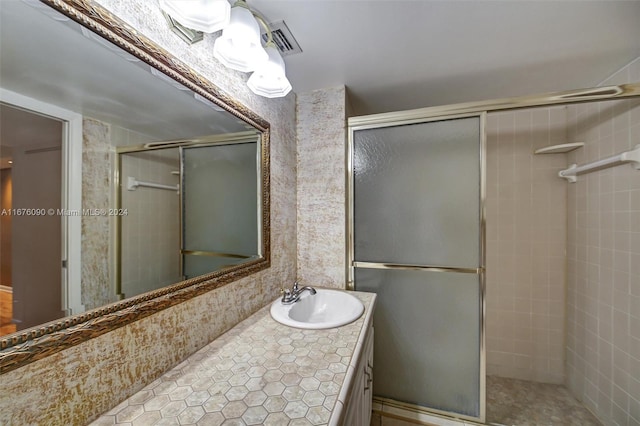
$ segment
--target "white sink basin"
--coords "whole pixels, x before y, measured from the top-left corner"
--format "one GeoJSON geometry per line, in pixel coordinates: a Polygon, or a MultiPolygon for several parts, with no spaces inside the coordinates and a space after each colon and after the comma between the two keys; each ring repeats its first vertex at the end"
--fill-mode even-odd
{"type": "Polygon", "coordinates": [[[282,304],[280,298],[271,305],[271,316],[277,321],[288,326],[306,329],[325,329],[338,327],[353,322],[361,316],[364,310],[363,304],[355,297],[343,291],[323,289],[317,289],[317,293],[313,296],[306,290],[297,302],[289,305],[282,304]]]}

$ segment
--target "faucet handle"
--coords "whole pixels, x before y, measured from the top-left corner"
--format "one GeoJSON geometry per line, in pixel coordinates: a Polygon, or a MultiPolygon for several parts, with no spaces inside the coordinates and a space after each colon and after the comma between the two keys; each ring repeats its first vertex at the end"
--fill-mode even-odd
{"type": "Polygon", "coordinates": [[[294,292],[298,291],[299,287],[298,281],[295,281],[293,285],[293,292],[294,292]]]}
{"type": "Polygon", "coordinates": [[[288,303],[290,302],[292,298],[292,294],[290,290],[288,289],[281,288],[281,294],[282,296],[281,301],[284,303],[288,303]]]}

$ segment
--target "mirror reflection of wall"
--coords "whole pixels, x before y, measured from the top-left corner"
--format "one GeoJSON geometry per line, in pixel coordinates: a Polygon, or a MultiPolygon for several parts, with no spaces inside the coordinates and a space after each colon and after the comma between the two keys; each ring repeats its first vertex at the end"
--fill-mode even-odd
{"type": "Polygon", "coordinates": [[[178,189],[180,164],[178,148],[172,148],[120,154],[120,171],[121,181],[120,190],[122,215],[118,218],[121,222],[120,285],[119,294],[123,297],[129,297],[160,288],[182,280],[180,269],[180,197],[178,189]],[[133,179],[143,184],[130,187],[129,179],[133,179]],[[158,186],[143,185],[150,183],[158,186]]]}
{"type": "Polygon", "coordinates": [[[259,146],[254,137],[254,142],[187,147],[182,149],[183,223],[182,251],[183,257],[183,274],[187,279],[212,271],[235,265],[257,257],[262,254],[260,248],[260,227],[255,212],[260,211],[259,194],[259,146]]]}
{"type": "MultiPolygon", "coordinates": [[[[260,147],[254,132],[249,132],[244,141],[195,144],[191,142],[171,148],[125,148],[119,154],[119,214],[116,218],[119,222],[119,253],[116,254],[119,272],[115,290],[122,299],[161,288],[172,283],[206,274],[256,258],[261,254],[260,239],[259,207],[260,147]]],[[[216,139],[226,139],[223,134],[216,139]]]]}
{"type": "Polygon", "coordinates": [[[2,184],[0,196],[2,200],[0,238],[0,288],[1,330],[7,333],[21,330],[66,316],[66,308],[63,298],[66,283],[64,278],[62,229],[64,224],[60,216],[50,213],[51,208],[57,212],[62,202],[63,125],[61,121],[3,103],[0,106],[0,161],[2,165],[2,184]]]}
{"type": "MultiPolygon", "coordinates": [[[[41,312],[37,300],[54,299],[58,313],[55,318],[43,318],[27,323],[34,326],[50,320],[104,306],[120,299],[179,282],[187,274],[175,267],[185,262],[181,253],[179,223],[180,209],[179,196],[169,191],[161,191],[163,197],[170,197],[173,206],[160,209],[161,200],[146,200],[144,208],[152,211],[124,230],[120,248],[128,251],[127,240],[139,247],[154,247],[130,258],[136,259],[137,269],[128,270],[125,279],[132,290],[118,293],[117,284],[119,278],[116,218],[110,214],[84,214],[84,210],[110,212],[117,207],[117,181],[113,172],[118,149],[159,141],[192,139],[202,135],[217,135],[250,132],[254,140],[260,140],[260,133],[251,125],[202,96],[203,92],[197,94],[180,83],[40,2],[2,2],[0,10],[0,97],[4,104],[8,94],[30,99],[74,114],[68,119],[54,115],[71,136],[63,141],[61,178],[49,180],[64,187],[51,192],[64,202],[63,194],[76,203],[68,209],[78,209],[79,215],[63,218],[56,215],[60,237],[69,242],[64,253],[28,253],[11,259],[30,265],[31,270],[40,270],[45,258],[53,258],[57,269],[46,276],[67,279],[67,286],[56,285],[61,296],[27,297],[28,307],[41,312]],[[150,253],[163,246],[159,259],[150,260],[150,253]],[[29,37],[19,37],[24,28],[30,28],[29,37]],[[178,228],[178,234],[168,232],[168,228],[178,228]]],[[[264,243],[252,237],[249,243],[255,248],[244,257],[223,263],[227,265],[255,259],[264,243]]],[[[261,236],[260,209],[256,207],[246,215],[252,215],[253,233],[261,236]]],[[[8,317],[15,322],[18,309],[9,310],[2,308],[0,318],[8,317]]],[[[0,289],[14,298],[4,272],[0,289]]],[[[259,180],[255,179],[251,194],[254,198],[261,196],[259,180]]],[[[169,173],[166,178],[171,185],[179,185],[181,177],[169,173]]],[[[197,270],[199,274],[209,273],[219,268],[208,264],[197,270]]],[[[19,239],[37,242],[43,239],[39,236],[19,239]]],[[[38,280],[29,280],[34,289],[38,280]]],[[[3,189],[2,197],[10,193],[3,189]]],[[[254,162],[252,172],[256,173],[254,162]]]]}
{"type": "MultiPolygon", "coordinates": [[[[13,297],[12,274],[12,252],[11,248],[12,244],[11,232],[12,218],[11,214],[0,214],[0,335],[12,333],[18,329],[13,321],[13,297]]],[[[12,205],[12,172],[11,167],[13,162],[10,150],[2,146],[2,141],[5,140],[0,133],[0,211],[5,212],[11,211],[12,205]]],[[[5,127],[0,124],[0,132],[5,127]]],[[[0,112],[0,119],[4,116],[0,112]]],[[[4,105],[0,105],[0,108],[4,108],[4,105]]]]}
{"type": "Polygon", "coordinates": [[[114,283],[116,274],[115,262],[117,251],[114,245],[115,223],[115,214],[113,210],[116,204],[116,183],[113,177],[113,163],[115,159],[115,151],[118,145],[131,143],[140,144],[151,141],[151,136],[112,122],[85,117],[83,121],[82,160],[82,206],[87,209],[110,212],[111,214],[82,215],[82,257],[81,296],[84,309],[93,309],[119,300],[114,283]]]}

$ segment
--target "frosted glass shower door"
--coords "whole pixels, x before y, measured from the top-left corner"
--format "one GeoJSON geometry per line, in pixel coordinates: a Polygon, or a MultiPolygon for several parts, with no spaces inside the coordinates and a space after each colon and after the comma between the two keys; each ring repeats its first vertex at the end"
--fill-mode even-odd
{"type": "Polygon", "coordinates": [[[357,290],[376,293],[378,298],[374,320],[375,334],[374,395],[447,412],[477,417],[480,411],[479,328],[479,276],[474,274],[402,270],[386,270],[357,268],[355,272],[357,290]]]}
{"type": "Polygon", "coordinates": [[[481,211],[483,116],[466,117],[352,130],[352,229],[351,264],[355,290],[376,292],[379,296],[374,322],[376,330],[374,396],[423,408],[475,419],[483,418],[482,316],[483,248],[481,211]]]}
{"type": "Polygon", "coordinates": [[[259,225],[260,207],[258,200],[259,179],[258,174],[259,147],[257,142],[188,147],[181,148],[182,164],[182,240],[183,274],[186,279],[212,272],[222,268],[246,261],[260,255],[260,229],[259,225]]]}

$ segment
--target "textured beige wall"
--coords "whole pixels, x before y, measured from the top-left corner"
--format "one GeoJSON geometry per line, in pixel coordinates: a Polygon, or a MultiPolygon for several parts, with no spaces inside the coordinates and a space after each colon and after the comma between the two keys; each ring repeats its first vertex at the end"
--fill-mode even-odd
{"type": "Polygon", "coordinates": [[[297,95],[297,225],[298,259],[297,277],[301,284],[345,288],[346,282],[345,256],[346,244],[345,221],[345,141],[347,124],[346,117],[346,92],[344,86],[319,90],[297,95]]]}
{"type": "MultiPolygon", "coordinates": [[[[81,273],[82,303],[87,311],[116,301],[110,274],[109,262],[110,258],[110,218],[106,216],[86,216],[82,218],[81,263],[81,273]]],[[[107,209],[113,206],[110,199],[111,169],[111,125],[89,118],[83,118],[83,137],[82,160],[83,164],[82,183],[82,191],[83,209],[107,209]]]]}
{"type": "MultiPolygon", "coordinates": [[[[568,265],[567,382],[571,391],[607,425],[640,426],[640,172],[626,164],[578,176],[577,183],[568,185],[568,265]]],[[[568,107],[569,133],[571,141],[585,142],[586,146],[569,155],[569,163],[581,164],[610,156],[631,149],[640,143],[640,99],[623,101],[592,103],[568,107]]],[[[602,83],[602,85],[621,84],[640,81],[640,57],[602,83]]]]}
{"type": "Polygon", "coordinates": [[[0,425],[40,424],[53,425],[83,425],[138,390],[184,358],[276,297],[281,284],[294,282],[296,267],[296,205],[295,94],[282,99],[267,99],[254,96],[245,85],[248,75],[227,70],[212,58],[214,36],[206,36],[204,41],[189,47],[169,30],[155,0],[124,1],[120,0],[102,0],[100,3],[199,72],[223,90],[231,94],[271,123],[271,217],[272,247],[271,268],[231,284],[49,357],[3,375],[0,396],[0,425]]]}

